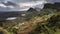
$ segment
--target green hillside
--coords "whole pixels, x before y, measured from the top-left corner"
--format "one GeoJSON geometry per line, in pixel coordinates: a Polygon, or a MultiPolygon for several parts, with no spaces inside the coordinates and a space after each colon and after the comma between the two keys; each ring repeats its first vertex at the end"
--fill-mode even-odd
{"type": "MultiPolygon", "coordinates": [[[[40,11],[34,12],[31,13],[27,12],[25,17],[18,17],[18,19],[10,21],[1,21],[0,24],[0,34],[60,34],[60,10],[59,9],[55,9],[46,7],[40,11]]],[[[50,5],[49,7],[51,7],[50,5]]],[[[57,7],[56,5],[55,7],[57,7]]]]}

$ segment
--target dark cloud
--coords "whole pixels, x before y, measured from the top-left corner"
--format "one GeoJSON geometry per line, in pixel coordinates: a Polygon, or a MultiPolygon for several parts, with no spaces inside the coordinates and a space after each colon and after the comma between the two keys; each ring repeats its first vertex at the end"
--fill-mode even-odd
{"type": "MultiPolygon", "coordinates": [[[[0,0],[0,4],[4,4],[6,6],[13,6],[15,8],[5,7],[1,7],[0,5],[0,11],[7,11],[7,10],[10,11],[16,11],[29,8],[32,6],[20,7],[20,5],[18,4],[22,3],[29,2],[30,5],[31,2],[40,1],[45,1],[49,3],[60,2],[60,0],[0,0]],[[2,10],[2,9],[3,9],[4,10],[2,10]]],[[[36,7],[36,9],[39,8],[37,9],[41,9],[45,6],[41,6],[45,4],[44,3],[42,4],[40,4],[32,7],[36,7]]],[[[35,4],[34,2],[33,4],[35,4]]]]}
{"type": "Polygon", "coordinates": [[[2,2],[2,4],[7,5],[5,6],[13,5],[11,6],[16,6],[18,4],[8,1],[7,2],[7,3],[2,2]]]}

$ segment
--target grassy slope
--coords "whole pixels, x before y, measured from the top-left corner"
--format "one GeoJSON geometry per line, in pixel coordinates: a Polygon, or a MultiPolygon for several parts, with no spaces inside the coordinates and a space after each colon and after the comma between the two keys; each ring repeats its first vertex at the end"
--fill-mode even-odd
{"type": "MultiPolygon", "coordinates": [[[[57,10],[47,9],[43,9],[45,10],[41,10],[40,13],[39,11],[37,15],[33,14],[30,14],[31,18],[30,16],[30,19],[26,17],[23,19],[26,20],[21,23],[19,20],[19,22],[17,21],[9,21],[1,22],[1,25],[0,25],[3,30],[4,28],[3,32],[5,30],[10,34],[60,34],[59,30],[60,31],[59,27],[60,29],[60,17],[59,19],[60,15],[59,16],[60,12],[57,12],[57,10]],[[45,12],[46,11],[48,12],[45,12]]],[[[28,15],[28,17],[29,17],[29,16],[28,15]]]]}
{"type": "Polygon", "coordinates": [[[44,9],[38,12],[37,11],[37,15],[36,13],[32,14],[34,13],[30,14],[29,15],[28,13],[26,17],[22,17],[22,19],[17,18],[19,19],[12,21],[10,21],[0,22],[0,27],[1,31],[6,32],[4,33],[11,34],[60,34],[60,12],[59,12],[55,9],[53,9],[49,8],[51,9],[48,8],[46,9],[44,9]],[[7,33],[7,32],[8,32],[9,33],[7,33]]]}

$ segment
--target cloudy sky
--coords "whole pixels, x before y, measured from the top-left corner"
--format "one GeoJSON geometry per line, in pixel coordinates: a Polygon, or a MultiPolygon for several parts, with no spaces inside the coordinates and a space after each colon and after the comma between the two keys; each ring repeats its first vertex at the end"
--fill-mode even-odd
{"type": "Polygon", "coordinates": [[[24,10],[28,10],[31,6],[32,8],[39,8],[42,9],[44,6],[45,3],[54,3],[54,2],[60,2],[60,0],[0,0],[0,11],[24,11],[24,10]],[[16,4],[16,6],[13,6],[13,5],[9,5],[10,3],[7,2],[10,1],[12,4],[16,4]],[[2,3],[2,2],[4,2],[2,3]],[[8,6],[7,5],[8,4],[8,6]],[[4,3],[4,4],[3,3],[4,3]],[[3,9],[3,10],[2,10],[3,9]]]}

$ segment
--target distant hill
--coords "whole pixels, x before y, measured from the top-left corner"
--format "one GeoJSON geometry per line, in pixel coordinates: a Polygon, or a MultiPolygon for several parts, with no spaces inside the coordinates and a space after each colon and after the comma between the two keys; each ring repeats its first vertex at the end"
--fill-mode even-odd
{"type": "Polygon", "coordinates": [[[44,5],[44,9],[45,8],[57,9],[60,10],[60,3],[56,3],[52,4],[48,3],[44,5]]]}

